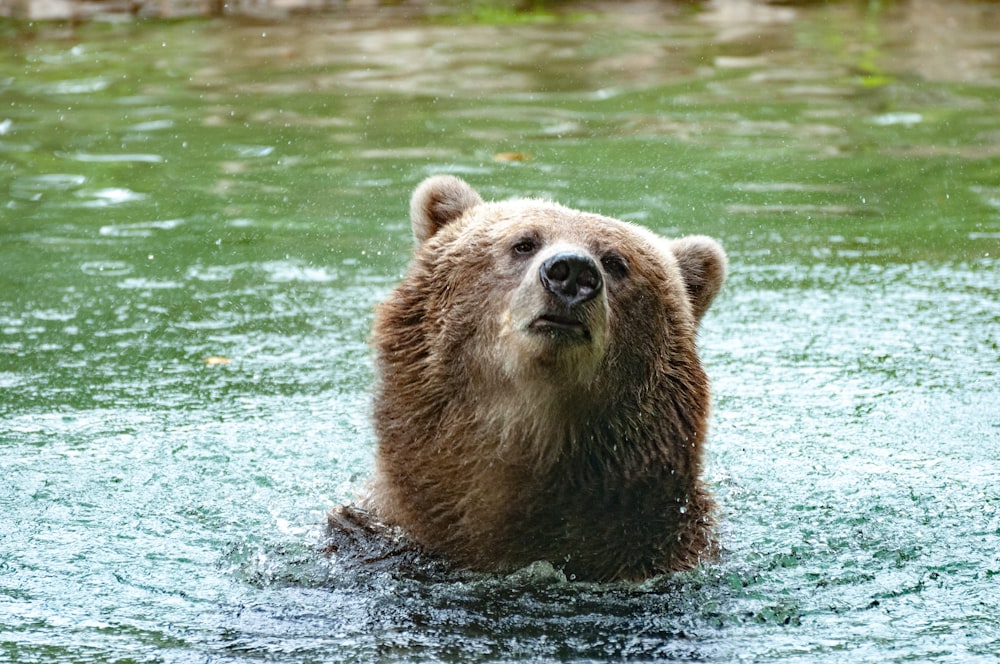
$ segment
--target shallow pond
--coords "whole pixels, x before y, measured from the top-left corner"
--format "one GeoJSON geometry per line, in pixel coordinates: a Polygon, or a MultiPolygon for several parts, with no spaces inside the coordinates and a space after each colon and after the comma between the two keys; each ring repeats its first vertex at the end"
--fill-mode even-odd
{"type": "Polygon", "coordinates": [[[393,12],[308,17],[275,22],[204,21],[56,26],[0,25],[0,659],[7,661],[579,661],[681,659],[705,661],[995,661],[1000,639],[1000,6],[987,2],[848,3],[798,8],[732,2],[568,7],[561,16],[503,14],[425,18],[393,12]],[[707,475],[721,503],[725,554],[717,565],[639,585],[568,583],[542,564],[505,577],[413,578],[387,570],[347,571],[317,553],[326,509],[352,499],[370,473],[374,440],[368,417],[372,373],[366,341],[373,306],[399,277],[411,246],[405,205],[416,182],[437,171],[462,175],[489,198],[534,194],[644,224],[665,234],[706,233],[722,239],[731,256],[731,277],[705,322],[700,346],[716,392],[707,475]]]}

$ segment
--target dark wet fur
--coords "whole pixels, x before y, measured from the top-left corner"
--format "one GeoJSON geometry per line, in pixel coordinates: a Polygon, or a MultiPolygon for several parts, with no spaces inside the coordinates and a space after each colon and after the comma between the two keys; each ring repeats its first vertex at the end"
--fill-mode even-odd
{"type": "Polygon", "coordinates": [[[451,575],[456,570],[449,562],[428,552],[406,536],[400,528],[383,522],[368,510],[352,505],[337,506],[328,512],[326,533],[322,546],[323,553],[334,558],[341,566],[373,573],[384,573],[421,578],[439,578],[451,575]]]}

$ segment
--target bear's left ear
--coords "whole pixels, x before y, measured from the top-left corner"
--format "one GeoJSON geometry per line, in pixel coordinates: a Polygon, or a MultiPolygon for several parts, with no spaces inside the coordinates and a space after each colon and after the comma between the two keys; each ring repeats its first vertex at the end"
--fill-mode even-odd
{"type": "Polygon", "coordinates": [[[727,257],[721,246],[717,241],[705,236],[690,236],[671,241],[670,246],[681,272],[692,307],[696,322],[699,322],[719,291],[726,276],[727,268],[727,257]]]}
{"type": "Polygon", "coordinates": [[[438,232],[445,225],[459,218],[469,209],[484,202],[479,194],[464,181],[456,177],[444,175],[438,175],[425,179],[412,194],[410,205],[411,227],[417,242],[421,244],[438,232]]]}

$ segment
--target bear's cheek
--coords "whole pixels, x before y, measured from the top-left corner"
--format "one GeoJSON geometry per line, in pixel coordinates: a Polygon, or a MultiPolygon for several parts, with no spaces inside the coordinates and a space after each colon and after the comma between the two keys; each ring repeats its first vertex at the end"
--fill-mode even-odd
{"type": "Polygon", "coordinates": [[[508,296],[500,311],[499,330],[492,353],[496,363],[502,367],[505,374],[511,376],[520,373],[521,364],[526,361],[532,361],[537,356],[545,352],[545,345],[537,336],[529,332],[530,325],[544,306],[544,298],[528,289],[518,288],[508,296]]]}
{"type": "Polygon", "coordinates": [[[510,295],[508,304],[505,308],[503,326],[512,333],[527,334],[532,322],[545,312],[548,299],[537,279],[526,277],[510,295]]]}

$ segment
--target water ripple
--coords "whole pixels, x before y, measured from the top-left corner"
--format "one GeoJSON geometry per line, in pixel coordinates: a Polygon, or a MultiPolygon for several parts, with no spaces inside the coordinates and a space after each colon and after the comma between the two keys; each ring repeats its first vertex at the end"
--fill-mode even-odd
{"type": "Polygon", "coordinates": [[[110,163],[125,162],[148,163],[161,163],[165,160],[161,155],[138,153],[133,154],[125,153],[118,154],[102,153],[89,153],[81,152],[69,153],[58,151],[55,154],[60,157],[80,162],[91,163],[110,163]]]}
{"type": "Polygon", "coordinates": [[[176,229],[186,221],[182,219],[173,219],[169,220],[141,222],[109,225],[102,226],[99,230],[100,235],[114,237],[149,237],[154,235],[157,231],[170,230],[176,229]]]}

